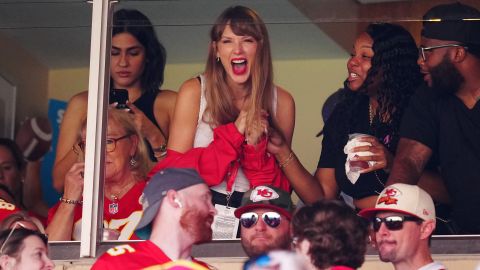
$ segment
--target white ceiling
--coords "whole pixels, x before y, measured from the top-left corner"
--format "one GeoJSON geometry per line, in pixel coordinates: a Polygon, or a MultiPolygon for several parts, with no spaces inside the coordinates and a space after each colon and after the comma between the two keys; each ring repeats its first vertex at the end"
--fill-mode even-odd
{"type": "MultiPolygon", "coordinates": [[[[305,59],[346,57],[346,52],[327,36],[287,0],[245,0],[241,1],[227,0],[169,0],[147,1],[122,1],[116,4],[116,8],[136,8],[143,12],[151,19],[161,41],[167,49],[167,63],[188,63],[203,62],[206,55],[208,40],[208,32],[213,21],[226,7],[239,4],[253,8],[259,13],[267,24],[271,41],[274,59],[305,59]]],[[[14,1],[0,0],[0,33],[11,37],[18,41],[22,47],[28,51],[48,67],[53,69],[60,68],[87,67],[89,59],[91,13],[91,5],[81,0],[20,0],[14,1]]]]}

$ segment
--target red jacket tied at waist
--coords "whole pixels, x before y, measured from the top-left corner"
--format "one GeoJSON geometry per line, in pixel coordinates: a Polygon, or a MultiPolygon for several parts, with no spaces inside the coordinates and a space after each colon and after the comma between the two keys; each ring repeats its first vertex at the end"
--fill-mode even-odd
{"type": "Polygon", "coordinates": [[[170,167],[191,168],[196,169],[209,186],[214,186],[219,184],[223,181],[227,181],[227,191],[232,191],[232,187],[240,165],[250,183],[250,188],[261,185],[272,185],[283,189],[290,192],[290,185],[288,180],[279,167],[275,159],[271,154],[267,152],[267,138],[263,137],[256,146],[244,144],[245,138],[237,129],[233,123],[215,127],[213,141],[206,147],[193,148],[185,153],[181,153],[172,150],[168,150],[166,157],[155,166],[148,175],[148,179],[160,170],[170,167]]]}

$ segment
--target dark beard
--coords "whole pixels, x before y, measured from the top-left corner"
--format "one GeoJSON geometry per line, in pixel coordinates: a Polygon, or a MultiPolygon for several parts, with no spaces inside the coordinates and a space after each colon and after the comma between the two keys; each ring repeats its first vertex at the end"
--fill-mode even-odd
{"type": "Polygon", "coordinates": [[[432,83],[432,87],[439,95],[443,96],[452,95],[456,93],[460,87],[464,82],[464,78],[457,69],[451,62],[446,55],[445,55],[440,64],[430,69],[429,74],[430,72],[432,83]]]}
{"type": "Polygon", "coordinates": [[[206,221],[211,220],[210,225],[213,220],[213,216],[208,213],[202,213],[194,209],[190,209],[185,211],[182,215],[180,219],[180,226],[191,235],[194,240],[194,244],[198,244],[212,241],[212,231],[211,226],[206,226],[206,221]]]}
{"type": "Polygon", "coordinates": [[[280,235],[274,240],[272,236],[272,242],[266,245],[255,245],[251,243],[252,239],[244,239],[242,236],[241,244],[246,254],[251,258],[257,257],[263,254],[273,250],[289,250],[291,243],[291,239],[288,233],[284,235],[280,235]]]}

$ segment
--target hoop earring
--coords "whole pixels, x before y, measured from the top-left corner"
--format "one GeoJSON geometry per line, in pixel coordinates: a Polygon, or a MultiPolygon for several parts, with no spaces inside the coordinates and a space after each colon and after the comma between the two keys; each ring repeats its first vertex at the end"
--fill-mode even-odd
{"type": "Polygon", "coordinates": [[[131,167],[134,168],[136,167],[137,163],[136,158],[135,160],[134,156],[131,156],[131,158],[129,162],[131,167]]]}

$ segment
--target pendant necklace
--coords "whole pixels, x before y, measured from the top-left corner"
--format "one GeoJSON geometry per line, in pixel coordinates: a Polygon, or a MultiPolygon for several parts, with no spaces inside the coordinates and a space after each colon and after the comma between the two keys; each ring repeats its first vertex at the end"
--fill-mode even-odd
{"type": "Polygon", "coordinates": [[[119,194],[119,195],[115,195],[115,194],[110,195],[111,199],[112,202],[108,204],[108,210],[111,215],[115,214],[119,212],[119,199],[120,194],[122,194],[123,191],[126,190],[130,189],[135,183],[135,181],[133,181],[132,184],[128,184],[120,190],[120,192],[116,194],[119,194]]]}
{"type": "Polygon", "coordinates": [[[118,197],[115,195],[111,195],[111,199],[112,201],[113,202],[109,203],[108,208],[109,213],[113,215],[114,214],[118,213],[118,197]]]}

